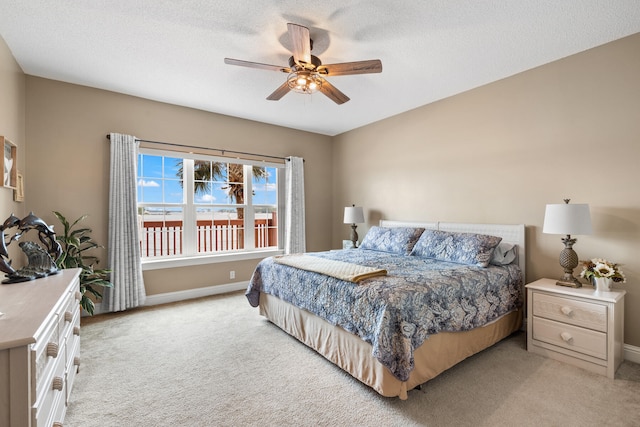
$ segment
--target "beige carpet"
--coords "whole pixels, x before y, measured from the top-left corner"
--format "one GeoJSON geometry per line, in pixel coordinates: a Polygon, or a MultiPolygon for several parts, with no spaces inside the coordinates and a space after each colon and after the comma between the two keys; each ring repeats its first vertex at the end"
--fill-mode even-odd
{"type": "Polygon", "coordinates": [[[624,362],[613,380],[525,352],[525,334],[519,333],[470,358],[410,393],[407,401],[382,397],[333,365],[259,316],[257,309],[250,307],[242,292],[137,310],[125,314],[105,315],[83,320],[81,369],[73,390],[64,426],[416,426],[640,426],[640,365],[624,362]]]}

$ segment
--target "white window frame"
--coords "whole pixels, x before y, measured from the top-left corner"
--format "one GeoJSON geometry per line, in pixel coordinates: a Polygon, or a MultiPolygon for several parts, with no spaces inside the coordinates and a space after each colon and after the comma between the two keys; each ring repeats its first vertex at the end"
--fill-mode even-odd
{"type": "Polygon", "coordinates": [[[141,148],[139,152],[146,155],[161,156],[183,159],[183,213],[183,254],[179,255],[146,258],[142,258],[142,264],[143,270],[149,270],[216,263],[258,259],[284,253],[284,229],[285,195],[285,164],[261,161],[256,161],[209,155],[179,152],[146,148],[141,148]],[[242,206],[244,210],[244,250],[238,251],[200,254],[196,252],[197,227],[196,227],[194,183],[193,179],[185,179],[184,177],[193,177],[194,160],[204,160],[228,163],[240,163],[244,165],[245,202],[242,206]],[[276,167],[277,173],[277,204],[278,248],[255,248],[254,238],[255,216],[252,200],[252,166],[276,167]]]}

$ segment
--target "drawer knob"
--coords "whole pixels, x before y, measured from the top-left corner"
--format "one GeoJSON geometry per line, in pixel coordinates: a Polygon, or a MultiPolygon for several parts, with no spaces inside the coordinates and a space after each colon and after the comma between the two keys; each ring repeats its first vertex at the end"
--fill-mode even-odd
{"type": "Polygon", "coordinates": [[[565,343],[570,343],[573,339],[573,338],[570,333],[566,332],[562,332],[560,335],[563,341],[567,342],[565,343]]]}
{"type": "Polygon", "coordinates": [[[62,391],[64,382],[64,379],[61,377],[54,377],[53,381],[52,382],[52,389],[55,390],[62,391]]]}
{"type": "Polygon", "coordinates": [[[77,326],[73,328],[73,334],[77,336],[81,335],[80,334],[80,327],[77,326]]]}
{"type": "Polygon", "coordinates": [[[71,322],[73,319],[73,313],[69,311],[66,311],[64,315],[64,318],[66,322],[71,322]]]}
{"type": "Polygon", "coordinates": [[[78,301],[80,301],[82,297],[82,293],[80,291],[76,291],[75,294],[75,299],[78,301]]]}
{"type": "Polygon", "coordinates": [[[54,427],[63,427],[63,424],[59,422],[55,422],[51,425],[54,427]]]}
{"type": "Polygon", "coordinates": [[[73,362],[75,366],[80,366],[80,357],[76,356],[75,358],[74,356],[74,362],[73,362]]]}
{"type": "Polygon", "coordinates": [[[47,356],[55,358],[58,356],[59,348],[58,343],[56,343],[50,342],[52,343],[48,343],[46,351],[47,356]]]}
{"type": "Polygon", "coordinates": [[[561,309],[561,312],[567,316],[571,316],[573,312],[573,310],[571,307],[567,306],[563,306],[561,309]]]}

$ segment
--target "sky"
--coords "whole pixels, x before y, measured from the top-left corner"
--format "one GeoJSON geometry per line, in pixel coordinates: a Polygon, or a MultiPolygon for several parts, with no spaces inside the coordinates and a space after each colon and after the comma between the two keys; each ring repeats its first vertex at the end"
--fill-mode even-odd
{"type": "MultiPolygon", "coordinates": [[[[179,178],[182,159],[169,157],[140,154],[138,158],[138,203],[181,204],[185,202],[183,189],[179,178]]],[[[253,204],[277,205],[277,186],[276,179],[277,175],[275,167],[267,167],[267,178],[253,179],[253,204]]],[[[228,193],[229,184],[217,177],[217,180],[209,182],[208,192],[204,193],[200,192],[196,193],[194,203],[211,206],[216,205],[232,205],[236,202],[228,193]]]]}

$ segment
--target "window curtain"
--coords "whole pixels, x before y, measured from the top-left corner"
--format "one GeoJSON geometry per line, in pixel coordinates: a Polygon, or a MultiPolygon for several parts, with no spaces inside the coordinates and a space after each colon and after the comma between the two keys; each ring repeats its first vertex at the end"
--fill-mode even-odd
{"type": "Polygon", "coordinates": [[[105,288],[102,305],[103,310],[112,312],[121,311],[144,304],[146,296],[143,280],[140,249],[138,235],[137,210],[137,185],[136,180],[139,143],[134,136],[111,133],[110,138],[110,181],[109,204],[108,260],[113,288],[105,288]]]}
{"type": "Polygon", "coordinates": [[[305,211],[304,188],[304,159],[297,157],[289,157],[286,162],[286,183],[285,188],[286,194],[286,198],[285,217],[286,215],[284,248],[286,254],[301,253],[306,251],[305,231],[305,211]]]}

